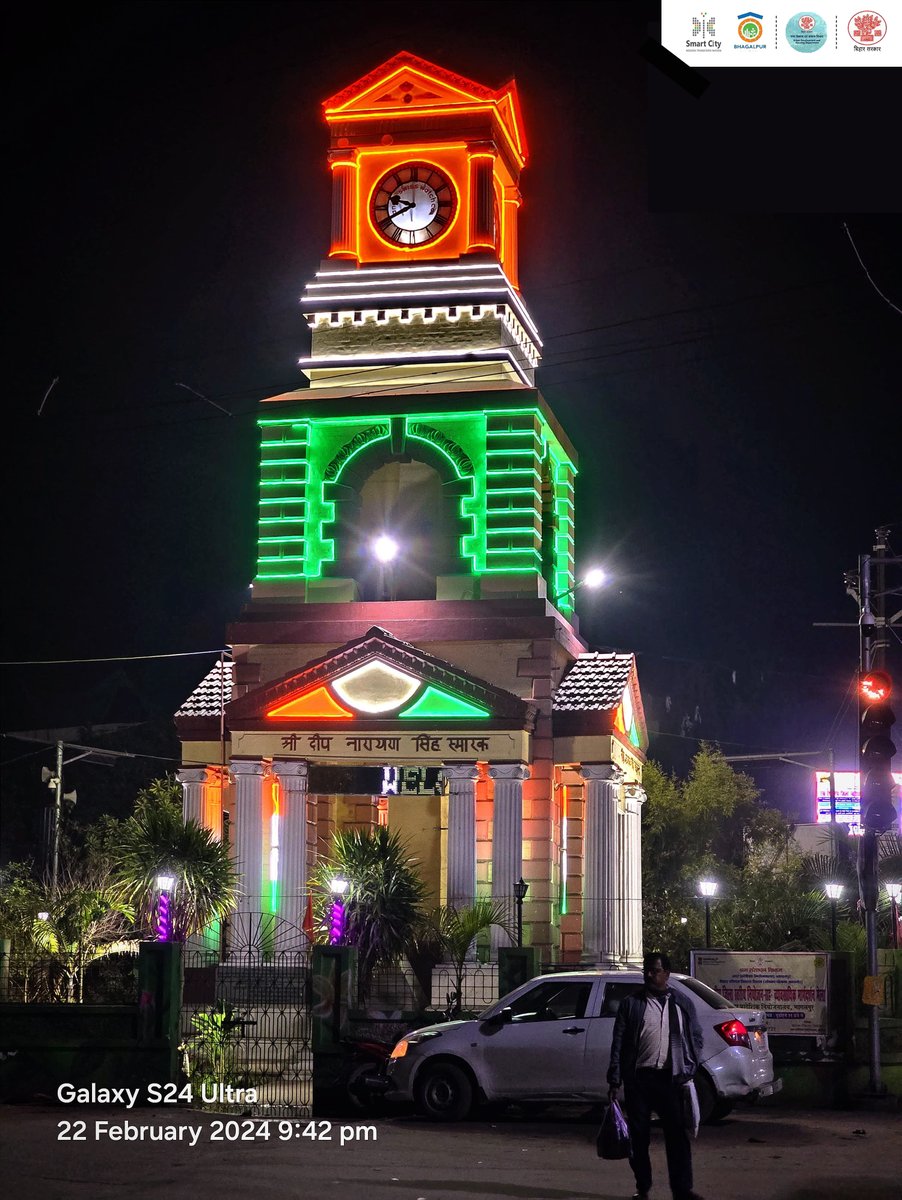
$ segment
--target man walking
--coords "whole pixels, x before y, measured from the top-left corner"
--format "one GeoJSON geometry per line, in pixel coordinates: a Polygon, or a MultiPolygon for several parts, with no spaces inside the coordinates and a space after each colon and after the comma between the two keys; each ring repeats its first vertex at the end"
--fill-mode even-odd
{"type": "Polygon", "coordinates": [[[609,1099],[616,1100],[621,1086],[625,1088],[625,1105],[631,1140],[630,1164],[634,1172],[637,1190],[633,1200],[646,1200],[653,1182],[649,1151],[651,1113],[655,1111],[660,1117],[664,1133],[669,1179],[674,1200],[702,1200],[693,1190],[691,1144],[683,1113],[682,1084],[694,1077],[701,1056],[703,1035],[691,1005],[669,987],[670,961],[666,954],[657,952],[643,956],[644,988],[622,999],[615,1021],[608,1075],[609,1099]]]}

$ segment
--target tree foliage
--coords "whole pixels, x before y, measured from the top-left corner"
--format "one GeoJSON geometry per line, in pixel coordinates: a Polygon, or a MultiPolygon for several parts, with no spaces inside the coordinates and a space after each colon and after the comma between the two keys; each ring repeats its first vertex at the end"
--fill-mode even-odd
{"type": "Polygon", "coordinates": [[[427,890],[407,844],[395,833],[384,827],[372,829],[352,829],[335,833],[327,856],[318,863],[314,871],[313,884],[317,894],[315,905],[320,940],[326,939],[331,901],[331,881],[335,878],[345,879],[349,885],[343,899],[344,921],[341,944],[356,946],[358,953],[358,971],[362,996],[366,994],[375,967],[396,964],[411,949],[413,932],[421,920],[427,890]]]}
{"type": "Polygon", "coordinates": [[[225,917],[237,904],[239,878],[226,846],[208,829],[191,820],[183,819],[180,786],[172,779],[156,781],[139,794],[134,814],[120,825],[117,843],[109,848],[114,874],[126,900],[134,909],[139,926],[146,935],[153,935],[158,891],[156,881],[159,874],[173,875],[175,884],[170,900],[170,914],[174,940],[183,940],[204,930],[215,920],[225,917]]]}
{"type": "Polygon", "coordinates": [[[460,907],[451,905],[434,907],[427,915],[415,933],[415,945],[420,954],[428,955],[434,962],[447,961],[453,965],[455,974],[455,991],[448,1000],[452,1015],[460,1014],[462,1003],[463,981],[467,961],[477,938],[495,926],[501,928],[513,942],[514,937],[504,902],[478,897],[472,904],[460,907]]]}

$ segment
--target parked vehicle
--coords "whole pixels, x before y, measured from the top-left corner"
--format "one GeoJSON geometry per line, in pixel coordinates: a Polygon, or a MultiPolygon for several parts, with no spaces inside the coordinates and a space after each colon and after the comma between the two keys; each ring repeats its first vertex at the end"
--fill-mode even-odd
{"type": "Polygon", "coordinates": [[[376,1041],[344,1039],[350,1052],[343,1065],[342,1081],[350,1109],[375,1115],[385,1108],[385,1094],[388,1089],[386,1070],[392,1049],[392,1045],[376,1041]]]}
{"type": "MultiPolygon", "coordinates": [[[[410,1032],[395,1045],[388,1067],[389,1097],[413,1101],[421,1113],[434,1120],[461,1120],[477,1102],[598,1101],[605,1099],[614,1018],[622,998],[643,986],[641,971],[587,970],[537,976],[488,1007],[477,1019],[436,1024],[410,1032]]],[[[694,1007],[704,1034],[703,1058],[696,1080],[702,1120],[721,1119],[738,1098],[754,1099],[780,1090],[781,1082],[775,1079],[763,1012],[739,1009],[710,988],[690,976],[673,973],[669,985],[684,994],[694,1007]]]]}

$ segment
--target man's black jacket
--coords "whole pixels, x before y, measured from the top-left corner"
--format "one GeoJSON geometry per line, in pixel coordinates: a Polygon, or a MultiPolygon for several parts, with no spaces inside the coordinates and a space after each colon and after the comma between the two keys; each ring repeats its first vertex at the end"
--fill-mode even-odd
{"type": "MultiPolygon", "coordinates": [[[[648,1001],[648,994],[644,988],[622,999],[615,1019],[607,1080],[610,1087],[620,1087],[624,1081],[628,1083],[635,1077],[639,1040],[648,1001]]],[[[703,1049],[703,1034],[691,1003],[676,991],[669,989],[671,1000],[677,1006],[683,1019],[680,1037],[684,1070],[675,1072],[675,1082],[682,1082],[693,1077],[701,1060],[703,1049]]],[[[671,1027],[673,1045],[674,1026],[672,1022],[671,1027]]]]}

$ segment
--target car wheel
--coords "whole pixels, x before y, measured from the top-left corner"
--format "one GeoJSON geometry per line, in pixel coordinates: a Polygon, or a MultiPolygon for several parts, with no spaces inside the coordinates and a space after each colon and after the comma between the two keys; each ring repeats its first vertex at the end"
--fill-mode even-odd
{"type": "Polygon", "coordinates": [[[432,1120],[443,1121],[463,1120],[472,1109],[474,1097],[473,1087],[466,1073],[453,1063],[440,1063],[423,1069],[422,1079],[418,1081],[416,1092],[417,1104],[421,1112],[432,1120]]]}
{"type": "Polygon", "coordinates": [[[723,1119],[732,1111],[733,1105],[730,1101],[721,1099],[718,1095],[711,1080],[706,1074],[699,1072],[694,1079],[699,1107],[699,1119],[701,1124],[709,1124],[723,1119]]]}

